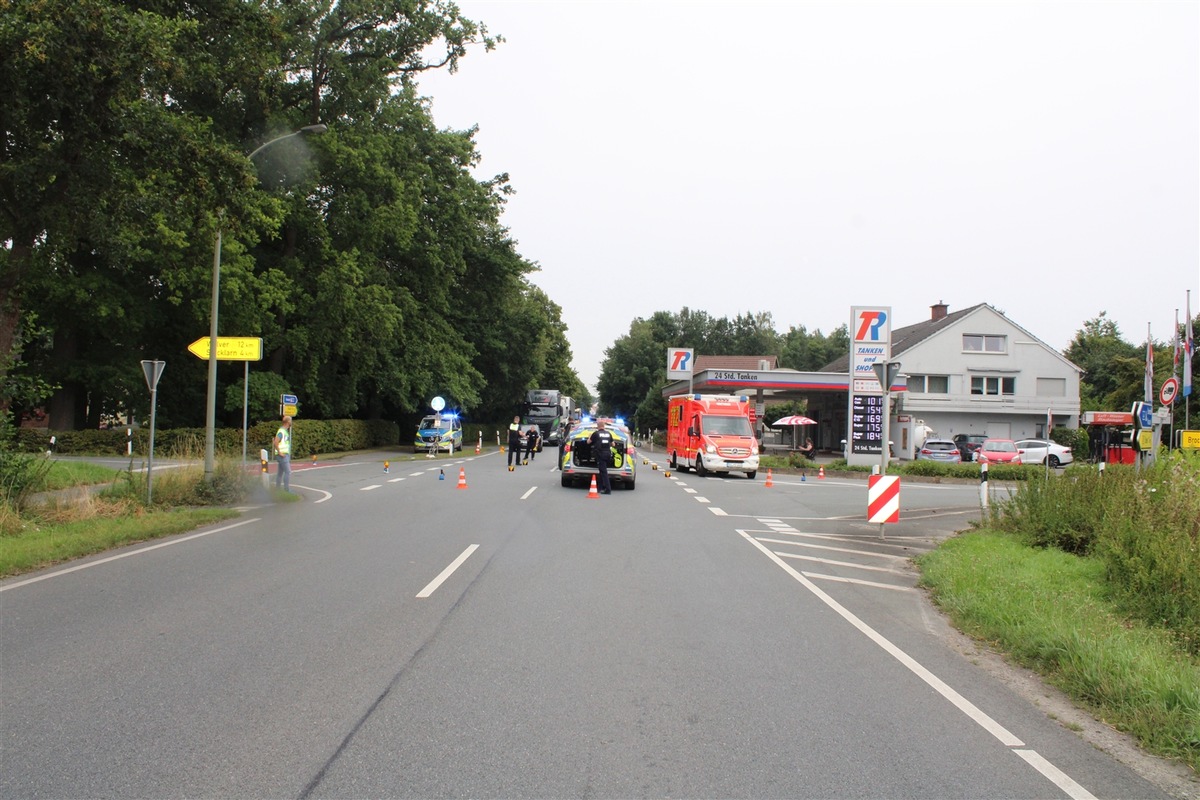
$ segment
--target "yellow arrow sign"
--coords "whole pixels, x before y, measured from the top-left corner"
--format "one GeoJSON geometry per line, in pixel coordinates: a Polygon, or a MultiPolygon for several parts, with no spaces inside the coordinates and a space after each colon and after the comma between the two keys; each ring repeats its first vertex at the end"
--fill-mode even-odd
{"type": "MultiPolygon", "coordinates": [[[[253,337],[217,337],[216,360],[251,361],[257,361],[262,359],[262,339],[253,337]]],[[[203,337],[188,345],[187,350],[203,360],[209,360],[211,348],[211,337],[203,337]]]]}

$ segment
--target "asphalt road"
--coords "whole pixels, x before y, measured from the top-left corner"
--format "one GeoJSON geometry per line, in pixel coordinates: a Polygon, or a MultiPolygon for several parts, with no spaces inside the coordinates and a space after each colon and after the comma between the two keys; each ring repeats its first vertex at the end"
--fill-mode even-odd
{"type": "Polygon", "coordinates": [[[242,519],[0,583],[0,795],[7,797],[619,797],[1157,798],[1165,795],[1041,711],[944,641],[944,624],[916,588],[909,559],[978,516],[977,486],[910,483],[901,487],[902,522],[882,527],[866,523],[866,483],[835,478],[704,478],[639,466],[638,489],[590,499],[587,490],[562,488],[548,453],[510,474],[496,452],[475,458],[383,462],[374,456],[323,464],[297,463],[291,483],[305,501],[247,507],[242,519]]]}

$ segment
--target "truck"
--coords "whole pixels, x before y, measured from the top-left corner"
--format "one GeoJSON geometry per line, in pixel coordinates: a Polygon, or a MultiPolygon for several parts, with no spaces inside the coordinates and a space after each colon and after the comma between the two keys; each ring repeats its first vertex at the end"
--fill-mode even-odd
{"type": "Polygon", "coordinates": [[[666,436],[669,463],[672,469],[690,469],[700,476],[710,473],[743,473],[750,479],[755,478],[759,464],[759,448],[753,425],[754,407],[747,396],[688,394],[669,397],[666,436]]]}
{"type": "Polygon", "coordinates": [[[521,413],[523,427],[533,424],[537,425],[546,444],[557,446],[566,426],[573,419],[575,408],[574,401],[556,389],[536,389],[528,391],[521,413]]]}

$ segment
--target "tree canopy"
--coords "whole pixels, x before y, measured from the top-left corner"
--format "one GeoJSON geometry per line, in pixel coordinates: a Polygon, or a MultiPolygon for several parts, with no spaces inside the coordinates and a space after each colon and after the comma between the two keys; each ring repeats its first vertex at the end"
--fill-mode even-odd
{"type": "MultiPolygon", "coordinates": [[[[38,387],[51,386],[51,427],[96,426],[101,417],[148,405],[139,360],[155,358],[169,362],[159,387],[158,414],[162,425],[199,425],[204,415],[206,363],[186,353],[187,344],[208,334],[216,236],[221,233],[219,335],[262,337],[266,358],[249,366],[257,395],[287,385],[310,416],[392,417],[421,410],[437,394],[478,420],[504,417],[527,389],[550,384],[582,396],[559,307],[528,281],[536,266],[521,256],[499,217],[511,188],[506,174],[481,181],[471,175],[480,158],[472,131],[439,130],[411,78],[427,69],[453,69],[471,48],[491,49],[502,40],[443,0],[359,0],[351,2],[217,0],[201,4],[167,0],[9,0],[0,19],[0,117],[7,135],[0,145],[0,373],[5,380],[0,405],[37,403],[38,387]],[[329,127],[321,136],[277,138],[319,122],[329,127]]],[[[240,411],[241,364],[220,364],[227,410],[240,411]]]]}

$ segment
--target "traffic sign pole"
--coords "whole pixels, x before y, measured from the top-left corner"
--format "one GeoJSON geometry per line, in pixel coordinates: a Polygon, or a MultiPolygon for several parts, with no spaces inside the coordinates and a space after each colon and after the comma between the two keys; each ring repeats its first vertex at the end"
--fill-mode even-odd
{"type": "Polygon", "coordinates": [[[154,360],[143,360],[141,363],[151,397],[151,418],[149,444],[149,452],[147,466],[147,506],[152,503],[152,474],[156,418],[156,394],[157,384],[165,367],[165,362],[154,360]]]}

